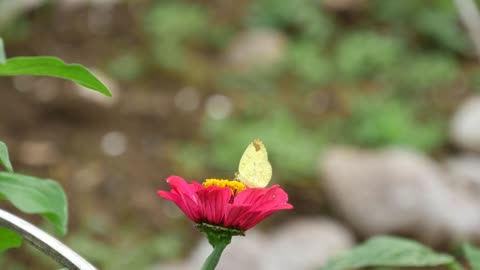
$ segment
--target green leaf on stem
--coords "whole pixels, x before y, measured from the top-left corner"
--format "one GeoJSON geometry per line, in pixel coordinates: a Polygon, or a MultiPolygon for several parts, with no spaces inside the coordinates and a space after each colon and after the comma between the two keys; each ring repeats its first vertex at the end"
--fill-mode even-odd
{"type": "Polygon", "coordinates": [[[16,234],[15,232],[5,228],[0,228],[0,253],[3,252],[8,249],[13,248],[17,248],[21,246],[22,242],[22,241],[21,237],[16,234]]]}
{"type": "Polygon", "coordinates": [[[480,270],[480,249],[477,248],[467,243],[463,245],[463,249],[465,256],[467,259],[469,263],[472,270],[480,270]]]}
{"type": "Polygon", "coordinates": [[[41,76],[49,76],[61,78],[73,81],[78,84],[90,89],[97,91],[107,96],[111,96],[110,92],[104,84],[98,79],[87,69],[83,66],[78,64],[67,64],[57,58],[40,56],[42,57],[18,57],[8,58],[4,64],[0,66],[0,76],[16,76],[20,75],[41,76]]]}
{"type": "Polygon", "coordinates": [[[456,265],[455,259],[451,256],[447,254],[437,253],[425,246],[414,241],[402,238],[387,236],[379,236],[372,238],[366,242],[351,250],[340,254],[327,262],[327,264],[320,270],[342,270],[369,267],[379,267],[383,266],[392,267],[418,267],[425,266],[456,265]]]}
{"type": "Polygon", "coordinates": [[[13,168],[10,161],[9,156],[8,149],[6,145],[6,144],[1,141],[0,142],[0,164],[3,165],[8,172],[13,172],[13,168]]]}
{"type": "Polygon", "coordinates": [[[68,217],[66,196],[60,185],[55,181],[47,179],[42,179],[30,176],[13,173],[4,172],[0,172],[0,199],[5,199],[9,201],[20,210],[26,213],[33,214],[40,214],[50,222],[61,235],[65,235],[67,230],[67,223],[68,217]]]}
{"type": "Polygon", "coordinates": [[[0,36],[0,64],[5,64],[6,60],[6,55],[4,50],[4,46],[2,38],[0,36]]]}

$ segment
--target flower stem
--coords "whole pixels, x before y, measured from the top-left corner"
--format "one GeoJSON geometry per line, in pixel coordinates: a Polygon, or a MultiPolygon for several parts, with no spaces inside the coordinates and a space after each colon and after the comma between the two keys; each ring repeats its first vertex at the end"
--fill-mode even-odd
{"type": "Polygon", "coordinates": [[[245,232],[238,230],[209,224],[205,223],[200,223],[195,225],[197,229],[206,234],[208,241],[212,245],[213,249],[212,253],[209,256],[204,263],[201,269],[204,270],[214,270],[217,265],[222,254],[224,249],[229,245],[233,236],[241,235],[243,236],[245,232]]]}
{"type": "Polygon", "coordinates": [[[213,270],[215,269],[224,250],[228,244],[229,243],[217,243],[219,244],[215,245],[213,250],[212,253],[208,256],[201,269],[204,270],[213,270]]]}

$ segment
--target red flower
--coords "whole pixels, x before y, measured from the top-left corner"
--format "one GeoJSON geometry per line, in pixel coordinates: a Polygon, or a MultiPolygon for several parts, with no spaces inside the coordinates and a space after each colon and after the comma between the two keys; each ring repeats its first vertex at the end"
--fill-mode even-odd
{"type": "Polygon", "coordinates": [[[189,185],[183,178],[176,176],[170,176],[167,181],[173,189],[169,192],[160,190],[157,193],[159,196],[175,202],[180,209],[192,220],[197,223],[207,223],[213,225],[245,231],[251,228],[270,215],[280,210],[289,209],[294,207],[288,203],[288,194],[277,185],[267,188],[249,188],[237,181],[211,179],[204,182],[203,185],[193,181],[189,185]]]}

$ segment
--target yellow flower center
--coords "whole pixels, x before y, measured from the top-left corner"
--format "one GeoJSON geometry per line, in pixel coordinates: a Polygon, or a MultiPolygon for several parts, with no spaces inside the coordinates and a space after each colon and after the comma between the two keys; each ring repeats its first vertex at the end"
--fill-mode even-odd
{"type": "Polygon", "coordinates": [[[223,187],[227,187],[231,189],[232,193],[232,195],[235,195],[244,190],[246,187],[243,183],[235,180],[219,179],[207,179],[201,184],[205,187],[214,186],[223,187]]]}

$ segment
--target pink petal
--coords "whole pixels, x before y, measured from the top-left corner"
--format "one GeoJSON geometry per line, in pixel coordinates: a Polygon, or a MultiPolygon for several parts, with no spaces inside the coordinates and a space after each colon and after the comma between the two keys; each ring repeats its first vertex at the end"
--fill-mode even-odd
{"type": "Polygon", "coordinates": [[[254,204],[261,200],[264,195],[267,191],[269,189],[265,188],[247,188],[236,195],[234,199],[233,204],[237,204],[241,205],[246,204],[254,204]]]}
{"type": "Polygon", "coordinates": [[[247,189],[238,194],[235,198],[232,206],[228,208],[227,214],[228,218],[225,219],[225,223],[231,224],[243,230],[247,230],[254,226],[267,217],[279,210],[292,209],[292,205],[287,203],[288,199],[288,194],[277,185],[267,188],[255,188],[247,189]],[[235,220],[231,220],[230,215],[232,215],[235,214],[235,220]]]}
{"type": "Polygon", "coordinates": [[[203,214],[203,208],[196,193],[202,186],[196,185],[194,181],[192,184],[188,184],[183,178],[176,176],[171,176],[167,179],[167,183],[171,184],[172,190],[168,192],[160,190],[156,192],[159,196],[172,201],[192,220],[196,222],[200,222],[202,218],[203,214]]]}
{"type": "Polygon", "coordinates": [[[251,228],[256,225],[264,219],[268,217],[278,211],[292,209],[293,207],[291,204],[285,203],[284,204],[278,205],[276,207],[268,209],[269,210],[256,210],[258,211],[253,210],[246,213],[245,214],[241,219],[242,219],[240,226],[244,228],[244,230],[247,230],[251,228]]]}
{"type": "Polygon", "coordinates": [[[203,207],[203,215],[208,223],[218,225],[222,224],[225,213],[225,207],[230,200],[231,196],[231,190],[228,188],[224,188],[213,186],[206,188],[201,190],[197,192],[200,202],[203,207]]]}
{"type": "Polygon", "coordinates": [[[244,214],[251,210],[251,206],[249,205],[236,205],[230,204],[225,207],[225,216],[224,221],[223,223],[225,227],[231,227],[243,230],[244,229],[239,226],[242,220],[240,217],[244,216],[244,214]]]}

